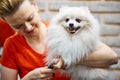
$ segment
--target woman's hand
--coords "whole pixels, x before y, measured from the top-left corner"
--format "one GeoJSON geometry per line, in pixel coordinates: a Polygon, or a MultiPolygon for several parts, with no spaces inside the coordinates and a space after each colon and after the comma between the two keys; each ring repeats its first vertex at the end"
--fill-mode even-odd
{"type": "Polygon", "coordinates": [[[37,68],[33,70],[26,75],[25,74],[24,78],[21,79],[23,80],[49,80],[53,77],[54,71],[53,69],[50,69],[46,67],[41,67],[43,68],[37,68]]]}
{"type": "Polygon", "coordinates": [[[62,58],[60,57],[58,58],[57,59],[57,60],[55,64],[53,65],[53,69],[56,69],[54,70],[59,69],[63,69],[64,65],[64,62],[62,58]]]}

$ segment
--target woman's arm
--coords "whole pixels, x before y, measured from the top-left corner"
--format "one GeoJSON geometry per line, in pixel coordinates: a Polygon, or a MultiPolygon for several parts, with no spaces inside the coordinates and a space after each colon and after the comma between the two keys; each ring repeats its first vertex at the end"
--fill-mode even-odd
{"type": "Polygon", "coordinates": [[[81,65],[84,65],[92,67],[96,67],[103,68],[111,66],[109,65],[117,64],[118,60],[118,56],[117,55],[111,48],[104,44],[105,43],[100,42],[100,43],[97,49],[85,58],[81,61],[80,62],[81,65]]]}
{"type": "Polygon", "coordinates": [[[18,74],[17,70],[11,69],[4,66],[2,66],[1,76],[1,80],[17,80],[18,74]]]}
{"type": "MultiPolygon", "coordinates": [[[[94,51],[82,60],[79,61],[78,64],[87,66],[91,67],[102,68],[106,68],[110,66],[110,65],[117,64],[118,60],[118,56],[117,55],[111,48],[104,44],[105,43],[100,42],[98,47],[97,47],[95,51],[94,51]]],[[[65,68],[64,63],[64,61],[60,58],[57,64],[53,66],[55,67],[53,68],[65,68]]]]}

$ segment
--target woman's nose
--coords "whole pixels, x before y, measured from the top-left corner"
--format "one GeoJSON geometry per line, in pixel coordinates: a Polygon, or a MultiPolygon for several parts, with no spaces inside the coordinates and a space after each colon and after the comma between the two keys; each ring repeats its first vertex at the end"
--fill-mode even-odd
{"type": "Polygon", "coordinates": [[[30,31],[32,27],[32,25],[28,22],[26,22],[25,25],[25,31],[30,31]]]}

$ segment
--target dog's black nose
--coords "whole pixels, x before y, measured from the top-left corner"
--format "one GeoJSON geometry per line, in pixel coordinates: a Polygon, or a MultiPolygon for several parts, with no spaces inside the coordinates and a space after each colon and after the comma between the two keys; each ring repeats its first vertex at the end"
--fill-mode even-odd
{"type": "Polygon", "coordinates": [[[75,26],[73,25],[75,24],[71,23],[68,25],[72,28],[75,26]]]}

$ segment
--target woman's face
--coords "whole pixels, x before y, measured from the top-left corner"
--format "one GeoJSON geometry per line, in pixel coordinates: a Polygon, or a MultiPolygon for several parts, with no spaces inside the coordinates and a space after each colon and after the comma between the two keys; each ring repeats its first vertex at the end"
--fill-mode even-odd
{"type": "Polygon", "coordinates": [[[15,31],[24,36],[28,38],[33,36],[34,38],[34,36],[39,34],[40,22],[40,18],[39,17],[37,5],[35,4],[30,3],[28,0],[27,0],[23,2],[20,6],[16,12],[11,15],[5,17],[5,19],[11,26],[15,31]]]}

